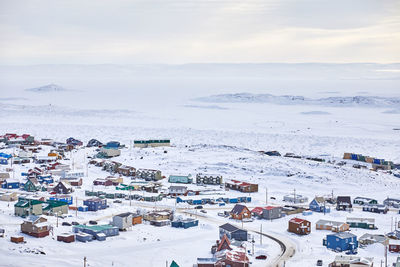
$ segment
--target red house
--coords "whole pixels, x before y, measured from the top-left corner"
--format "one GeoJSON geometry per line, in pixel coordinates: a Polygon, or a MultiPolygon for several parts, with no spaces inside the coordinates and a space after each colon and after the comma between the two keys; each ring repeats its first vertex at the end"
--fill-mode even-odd
{"type": "Polygon", "coordinates": [[[232,250],[231,246],[230,248],[230,243],[229,239],[226,234],[224,234],[221,239],[222,240],[217,240],[215,245],[212,246],[211,250],[212,254],[216,254],[214,253],[224,250],[232,250]]]}
{"type": "Polygon", "coordinates": [[[400,240],[394,240],[390,239],[389,242],[389,251],[391,252],[400,253],[400,240]]]}
{"type": "Polygon", "coordinates": [[[288,230],[290,232],[295,233],[299,235],[305,235],[310,234],[311,230],[311,222],[308,221],[303,219],[297,218],[293,218],[289,221],[288,230]]]}

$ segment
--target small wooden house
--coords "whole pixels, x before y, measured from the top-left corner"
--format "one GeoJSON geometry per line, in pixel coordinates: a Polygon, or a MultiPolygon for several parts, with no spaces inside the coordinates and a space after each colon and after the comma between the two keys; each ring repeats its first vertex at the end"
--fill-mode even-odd
{"type": "Polygon", "coordinates": [[[254,192],[258,192],[258,184],[249,183],[236,180],[229,180],[225,182],[225,188],[230,188],[228,189],[236,190],[242,192],[249,193],[254,192]]]}
{"type": "Polygon", "coordinates": [[[71,233],[62,233],[57,236],[57,241],[68,243],[74,242],[75,240],[75,235],[71,233]]]}
{"type": "Polygon", "coordinates": [[[353,234],[346,232],[340,232],[342,233],[338,233],[327,235],[326,237],[323,241],[323,245],[327,247],[329,249],[340,252],[345,251],[354,251],[357,249],[358,245],[357,236],[353,234]]]}
{"type": "Polygon", "coordinates": [[[289,220],[288,227],[288,231],[299,235],[305,235],[310,234],[311,230],[311,222],[308,221],[303,219],[297,218],[291,218],[293,219],[289,220]]]}
{"type": "Polygon", "coordinates": [[[132,225],[141,224],[142,224],[143,216],[138,214],[133,214],[132,217],[132,225]]]}
{"type": "Polygon", "coordinates": [[[230,214],[231,218],[238,220],[242,220],[246,218],[251,218],[251,213],[249,209],[244,205],[240,204],[236,204],[232,210],[231,210],[230,214]]]}
{"type": "Polygon", "coordinates": [[[47,219],[43,217],[33,216],[29,216],[21,225],[21,232],[39,238],[49,235],[50,227],[48,223],[47,224],[47,219]]]}
{"type": "Polygon", "coordinates": [[[321,219],[316,222],[316,229],[319,230],[330,230],[333,232],[341,232],[348,231],[350,227],[347,223],[335,221],[325,220],[321,219]]]}
{"type": "Polygon", "coordinates": [[[11,236],[10,241],[14,243],[24,243],[24,237],[22,236],[11,236]]]}
{"type": "Polygon", "coordinates": [[[73,192],[73,188],[72,187],[69,183],[64,181],[60,181],[53,189],[53,191],[59,194],[69,194],[73,192]]]}
{"type": "Polygon", "coordinates": [[[345,211],[350,210],[352,209],[352,205],[351,198],[350,196],[338,196],[337,199],[336,205],[336,210],[343,210],[345,211]]]}

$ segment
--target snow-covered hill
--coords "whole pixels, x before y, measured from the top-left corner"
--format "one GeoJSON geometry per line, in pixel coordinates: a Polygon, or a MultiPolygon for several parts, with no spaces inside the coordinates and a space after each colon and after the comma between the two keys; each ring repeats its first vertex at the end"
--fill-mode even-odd
{"type": "Polygon", "coordinates": [[[376,107],[398,107],[400,104],[400,98],[396,97],[392,97],[364,96],[342,97],[312,98],[307,98],[303,96],[287,95],[282,95],[278,96],[270,94],[235,93],[237,94],[223,94],[207,96],[194,99],[195,101],[217,103],[267,103],[289,105],[311,105],[332,106],[341,107],[339,106],[349,107],[353,106],[376,107]]]}
{"type": "Polygon", "coordinates": [[[67,91],[68,90],[56,84],[49,84],[47,85],[46,85],[39,87],[27,89],[24,90],[27,91],[36,92],[38,93],[55,92],[67,91]]]}

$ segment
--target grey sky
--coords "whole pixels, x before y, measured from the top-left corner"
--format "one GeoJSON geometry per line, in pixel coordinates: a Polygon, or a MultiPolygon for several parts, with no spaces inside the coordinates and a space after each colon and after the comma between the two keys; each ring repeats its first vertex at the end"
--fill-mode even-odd
{"type": "Polygon", "coordinates": [[[0,0],[0,64],[123,63],[178,63],[203,62],[400,62],[400,1],[392,0],[243,0],[62,0],[0,0]]]}

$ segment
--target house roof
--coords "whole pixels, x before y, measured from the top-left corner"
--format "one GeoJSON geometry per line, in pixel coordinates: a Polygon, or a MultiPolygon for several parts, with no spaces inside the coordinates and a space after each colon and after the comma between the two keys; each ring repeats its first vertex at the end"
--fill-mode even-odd
{"type": "Polygon", "coordinates": [[[118,227],[116,227],[111,225],[75,225],[74,228],[89,229],[95,231],[101,231],[110,229],[114,229],[118,227]]]}
{"type": "Polygon", "coordinates": [[[225,257],[229,260],[233,261],[234,262],[240,262],[242,263],[249,262],[249,260],[247,256],[245,251],[242,250],[244,249],[234,249],[236,250],[226,251],[225,257]]]}
{"type": "Polygon", "coordinates": [[[356,237],[356,235],[346,232],[339,232],[341,233],[330,234],[326,236],[333,236],[343,239],[351,238],[356,237]]]}
{"type": "Polygon", "coordinates": [[[233,232],[238,230],[240,229],[235,226],[231,224],[228,223],[224,224],[218,227],[221,228],[229,232],[233,232]]]}
{"type": "Polygon", "coordinates": [[[375,223],[375,219],[373,218],[359,218],[349,217],[345,220],[348,222],[359,222],[363,223],[364,222],[375,223]]]}
{"type": "Polygon", "coordinates": [[[230,242],[226,234],[224,234],[221,239],[218,246],[216,251],[221,251],[222,249],[223,244],[227,243],[229,249],[231,249],[230,246],[230,242]]]}
{"type": "Polygon", "coordinates": [[[307,220],[298,218],[293,218],[288,222],[299,224],[303,222],[307,222],[307,220]]]}
{"type": "Polygon", "coordinates": [[[315,197],[314,200],[319,204],[324,204],[325,201],[324,197],[315,197]]]}
{"type": "Polygon", "coordinates": [[[241,214],[246,208],[247,210],[247,207],[243,205],[239,204],[236,204],[232,210],[231,209],[231,213],[236,215],[241,214]]]}
{"type": "Polygon", "coordinates": [[[124,212],[126,213],[122,213],[114,216],[123,217],[127,217],[132,215],[132,213],[128,212],[124,212]]]}
{"type": "Polygon", "coordinates": [[[337,202],[338,204],[347,203],[351,204],[351,197],[349,196],[338,196],[337,198],[337,202]]]}
{"type": "Polygon", "coordinates": [[[343,222],[333,221],[320,219],[320,221],[319,219],[316,223],[316,225],[325,225],[340,226],[346,223],[343,222]]]}

